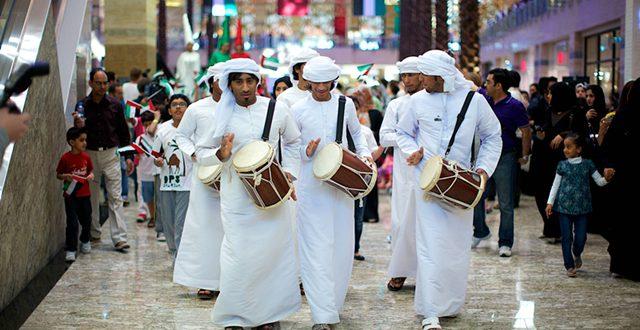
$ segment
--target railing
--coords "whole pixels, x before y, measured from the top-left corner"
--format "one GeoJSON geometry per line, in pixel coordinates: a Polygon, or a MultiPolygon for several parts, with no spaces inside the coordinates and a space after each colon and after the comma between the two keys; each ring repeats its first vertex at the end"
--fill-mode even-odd
{"type": "Polygon", "coordinates": [[[505,13],[501,13],[494,18],[489,20],[485,29],[481,34],[481,42],[485,43],[497,38],[503,37],[506,34],[527,24],[548,13],[551,13],[563,8],[576,1],[574,0],[523,0],[505,13]]]}

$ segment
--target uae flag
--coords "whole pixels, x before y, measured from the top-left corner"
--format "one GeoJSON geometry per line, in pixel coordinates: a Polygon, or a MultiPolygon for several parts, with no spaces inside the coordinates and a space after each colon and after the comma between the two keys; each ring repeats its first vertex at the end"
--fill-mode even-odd
{"type": "Polygon", "coordinates": [[[358,79],[359,79],[364,76],[368,75],[370,71],[374,64],[372,63],[370,64],[368,64],[357,66],[357,70],[358,70],[360,74],[358,77],[358,79]]]}
{"type": "Polygon", "coordinates": [[[63,187],[64,191],[64,196],[67,197],[75,196],[77,192],[84,184],[88,184],[88,182],[86,178],[80,176],[74,175],[72,175],[72,181],[70,182],[65,182],[63,187]]]}
{"type": "Polygon", "coordinates": [[[265,68],[270,70],[277,71],[280,63],[276,56],[267,57],[263,55],[262,54],[260,61],[260,65],[265,68]]]}
{"type": "Polygon", "coordinates": [[[278,0],[278,7],[277,14],[281,16],[306,16],[308,13],[308,8],[309,0],[278,0]]]}
{"type": "Polygon", "coordinates": [[[386,12],[385,4],[385,0],[353,0],[353,16],[384,16],[386,12]]]}
{"type": "Polygon", "coordinates": [[[146,150],[145,147],[136,143],[132,143],[131,146],[139,155],[144,154],[150,157],[152,157],[152,155],[149,150],[146,150]]]}
{"type": "Polygon", "coordinates": [[[136,114],[136,109],[140,110],[143,106],[140,104],[130,100],[127,100],[125,104],[125,118],[129,119],[131,118],[135,118],[136,114]]]}

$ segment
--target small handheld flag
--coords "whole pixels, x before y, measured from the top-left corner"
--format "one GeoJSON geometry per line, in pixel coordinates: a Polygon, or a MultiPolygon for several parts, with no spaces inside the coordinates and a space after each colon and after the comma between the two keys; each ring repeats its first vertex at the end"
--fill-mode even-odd
{"type": "Polygon", "coordinates": [[[357,65],[357,69],[360,73],[360,75],[358,76],[358,80],[359,79],[364,76],[368,75],[370,71],[374,64],[372,63],[368,64],[366,64],[358,66],[357,65]]]}
{"type": "Polygon", "coordinates": [[[64,187],[63,185],[64,193],[64,197],[69,197],[74,196],[77,192],[83,185],[88,183],[88,180],[84,177],[83,177],[76,175],[72,175],[72,181],[70,182],[65,182],[64,187]]]}
{"type": "Polygon", "coordinates": [[[279,61],[276,56],[266,57],[262,54],[260,61],[260,65],[265,68],[270,70],[277,71],[277,70],[279,66],[279,61]]]}
{"type": "Polygon", "coordinates": [[[141,109],[142,105],[136,102],[129,100],[127,100],[125,104],[125,118],[129,119],[134,118],[135,118],[136,113],[136,109],[141,109]]]}

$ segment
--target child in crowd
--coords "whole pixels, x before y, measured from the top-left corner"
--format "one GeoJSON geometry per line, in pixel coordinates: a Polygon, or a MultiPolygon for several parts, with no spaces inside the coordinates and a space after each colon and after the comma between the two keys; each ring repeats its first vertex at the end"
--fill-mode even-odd
{"type": "MultiPolygon", "coordinates": [[[[142,198],[139,203],[138,222],[143,222],[148,219],[148,227],[151,228],[155,226],[155,221],[154,216],[155,212],[154,193],[154,159],[146,154],[137,155],[137,172],[142,198]]],[[[144,111],[141,115],[138,120],[144,128],[144,132],[135,138],[135,143],[148,152],[152,151],[155,138],[155,132],[160,116],[160,112],[144,111]]]]}
{"type": "Polygon", "coordinates": [[[82,227],[80,236],[81,250],[84,253],[90,253],[91,247],[90,239],[91,219],[91,207],[89,181],[94,179],[93,169],[93,165],[89,155],[85,152],[87,144],[87,135],[83,129],[72,127],[67,131],[66,136],[67,143],[71,146],[71,150],[62,155],[57,166],[57,178],[64,181],[64,197],[66,217],[66,234],[65,247],[66,253],[65,260],[68,262],[75,262],[78,243],[78,223],[82,227]]]}
{"type": "Polygon", "coordinates": [[[583,138],[575,134],[569,134],[564,140],[564,154],[567,159],[562,161],[558,164],[556,174],[548,200],[546,212],[549,217],[555,211],[560,222],[562,250],[565,268],[569,277],[576,277],[576,270],[582,267],[581,257],[587,238],[587,215],[592,212],[590,185],[590,176],[600,186],[607,184],[611,177],[603,178],[592,161],[587,159],[582,159],[581,154],[584,144],[583,138]]]}
{"type": "Polygon", "coordinates": [[[385,158],[383,163],[378,170],[378,189],[382,190],[385,189],[391,189],[392,185],[393,171],[393,154],[388,154],[385,158]]]}
{"type": "Polygon", "coordinates": [[[155,158],[154,163],[157,167],[161,168],[159,200],[157,205],[161,210],[161,218],[163,230],[170,251],[174,257],[179,246],[187,210],[189,198],[192,164],[191,158],[180,151],[175,140],[176,130],[190,102],[187,96],[180,94],[173,94],[169,100],[169,111],[172,119],[159,126],[156,134],[156,138],[152,150],[163,155],[155,158]]]}

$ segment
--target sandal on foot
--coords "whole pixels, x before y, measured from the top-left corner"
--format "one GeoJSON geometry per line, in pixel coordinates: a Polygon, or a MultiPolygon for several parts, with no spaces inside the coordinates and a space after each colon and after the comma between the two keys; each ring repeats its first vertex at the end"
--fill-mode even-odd
{"type": "Polygon", "coordinates": [[[253,329],[260,330],[279,330],[281,329],[280,322],[274,322],[272,323],[264,324],[259,326],[253,329]]]}
{"type": "Polygon", "coordinates": [[[197,292],[197,297],[202,300],[211,300],[214,296],[214,292],[210,290],[204,289],[199,289],[197,292]]]}
{"type": "Polygon", "coordinates": [[[403,286],[406,279],[406,277],[395,277],[397,278],[393,278],[388,282],[387,286],[388,290],[393,291],[397,291],[401,290],[403,286]]]}
{"type": "Polygon", "coordinates": [[[312,330],[331,330],[331,328],[329,324],[314,324],[312,328],[312,330]]]}
{"type": "Polygon", "coordinates": [[[424,330],[437,329],[442,329],[442,327],[440,326],[438,317],[432,317],[428,318],[425,318],[422,322],[422,329],[424,330]]]}

